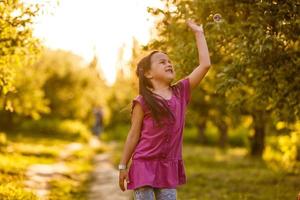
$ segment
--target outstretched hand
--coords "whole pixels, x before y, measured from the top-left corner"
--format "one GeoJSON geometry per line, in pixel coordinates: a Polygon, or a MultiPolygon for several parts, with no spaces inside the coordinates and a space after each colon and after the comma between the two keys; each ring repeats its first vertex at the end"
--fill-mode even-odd
{"type": "Polygon", "coordinates": [[[202,24],[198,25],[194,22],[191,20],[187,20],[186,22],[189,27],[195,32],[203,32],[201,33],[205,32],[203,30],[203,25],[202,24]]]}

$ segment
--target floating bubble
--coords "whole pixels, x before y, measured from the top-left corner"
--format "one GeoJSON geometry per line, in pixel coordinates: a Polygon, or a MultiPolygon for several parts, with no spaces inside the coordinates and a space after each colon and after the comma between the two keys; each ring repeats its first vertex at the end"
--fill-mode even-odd
{"type": "Polygon", "coordinates": [[[213,18],[214,22],[220,22],[222,18],[222,17],[219,13],[215,13],[217,14],[214,14],[213,18]]]}

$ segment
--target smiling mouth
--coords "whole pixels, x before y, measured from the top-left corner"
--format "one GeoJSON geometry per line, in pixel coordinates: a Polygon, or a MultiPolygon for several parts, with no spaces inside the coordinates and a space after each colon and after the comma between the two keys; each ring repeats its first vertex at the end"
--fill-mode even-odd
{"type": "Polygon", "coordinates": [[[173,69],[170,68],[164,71],[172,73],[174,72],[173,69]]]}

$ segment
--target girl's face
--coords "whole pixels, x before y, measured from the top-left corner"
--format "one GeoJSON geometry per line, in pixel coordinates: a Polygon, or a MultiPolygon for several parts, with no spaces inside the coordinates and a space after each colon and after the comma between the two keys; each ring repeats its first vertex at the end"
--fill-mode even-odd
{"type": "Polygon", "coordinates": [[[175,77],[175,72],[171,62],[166,54],[165,54],[161,52],[156,52],[158,53],[153,54],[151,58],[151,68],[148,72],[148,76],[146,75],[148,78],[162,81],[170,83],[175,77]]]}

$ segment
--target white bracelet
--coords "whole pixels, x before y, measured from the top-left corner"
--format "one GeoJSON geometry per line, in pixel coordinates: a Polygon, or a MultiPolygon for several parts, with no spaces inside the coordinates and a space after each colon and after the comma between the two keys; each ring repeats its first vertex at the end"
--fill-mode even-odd
{"type": "Polygon", "coordinates": [[[119,170],[123,170],[128,168],[127,167],[126,164],[119,164],[118,167],[119,170]]]}

